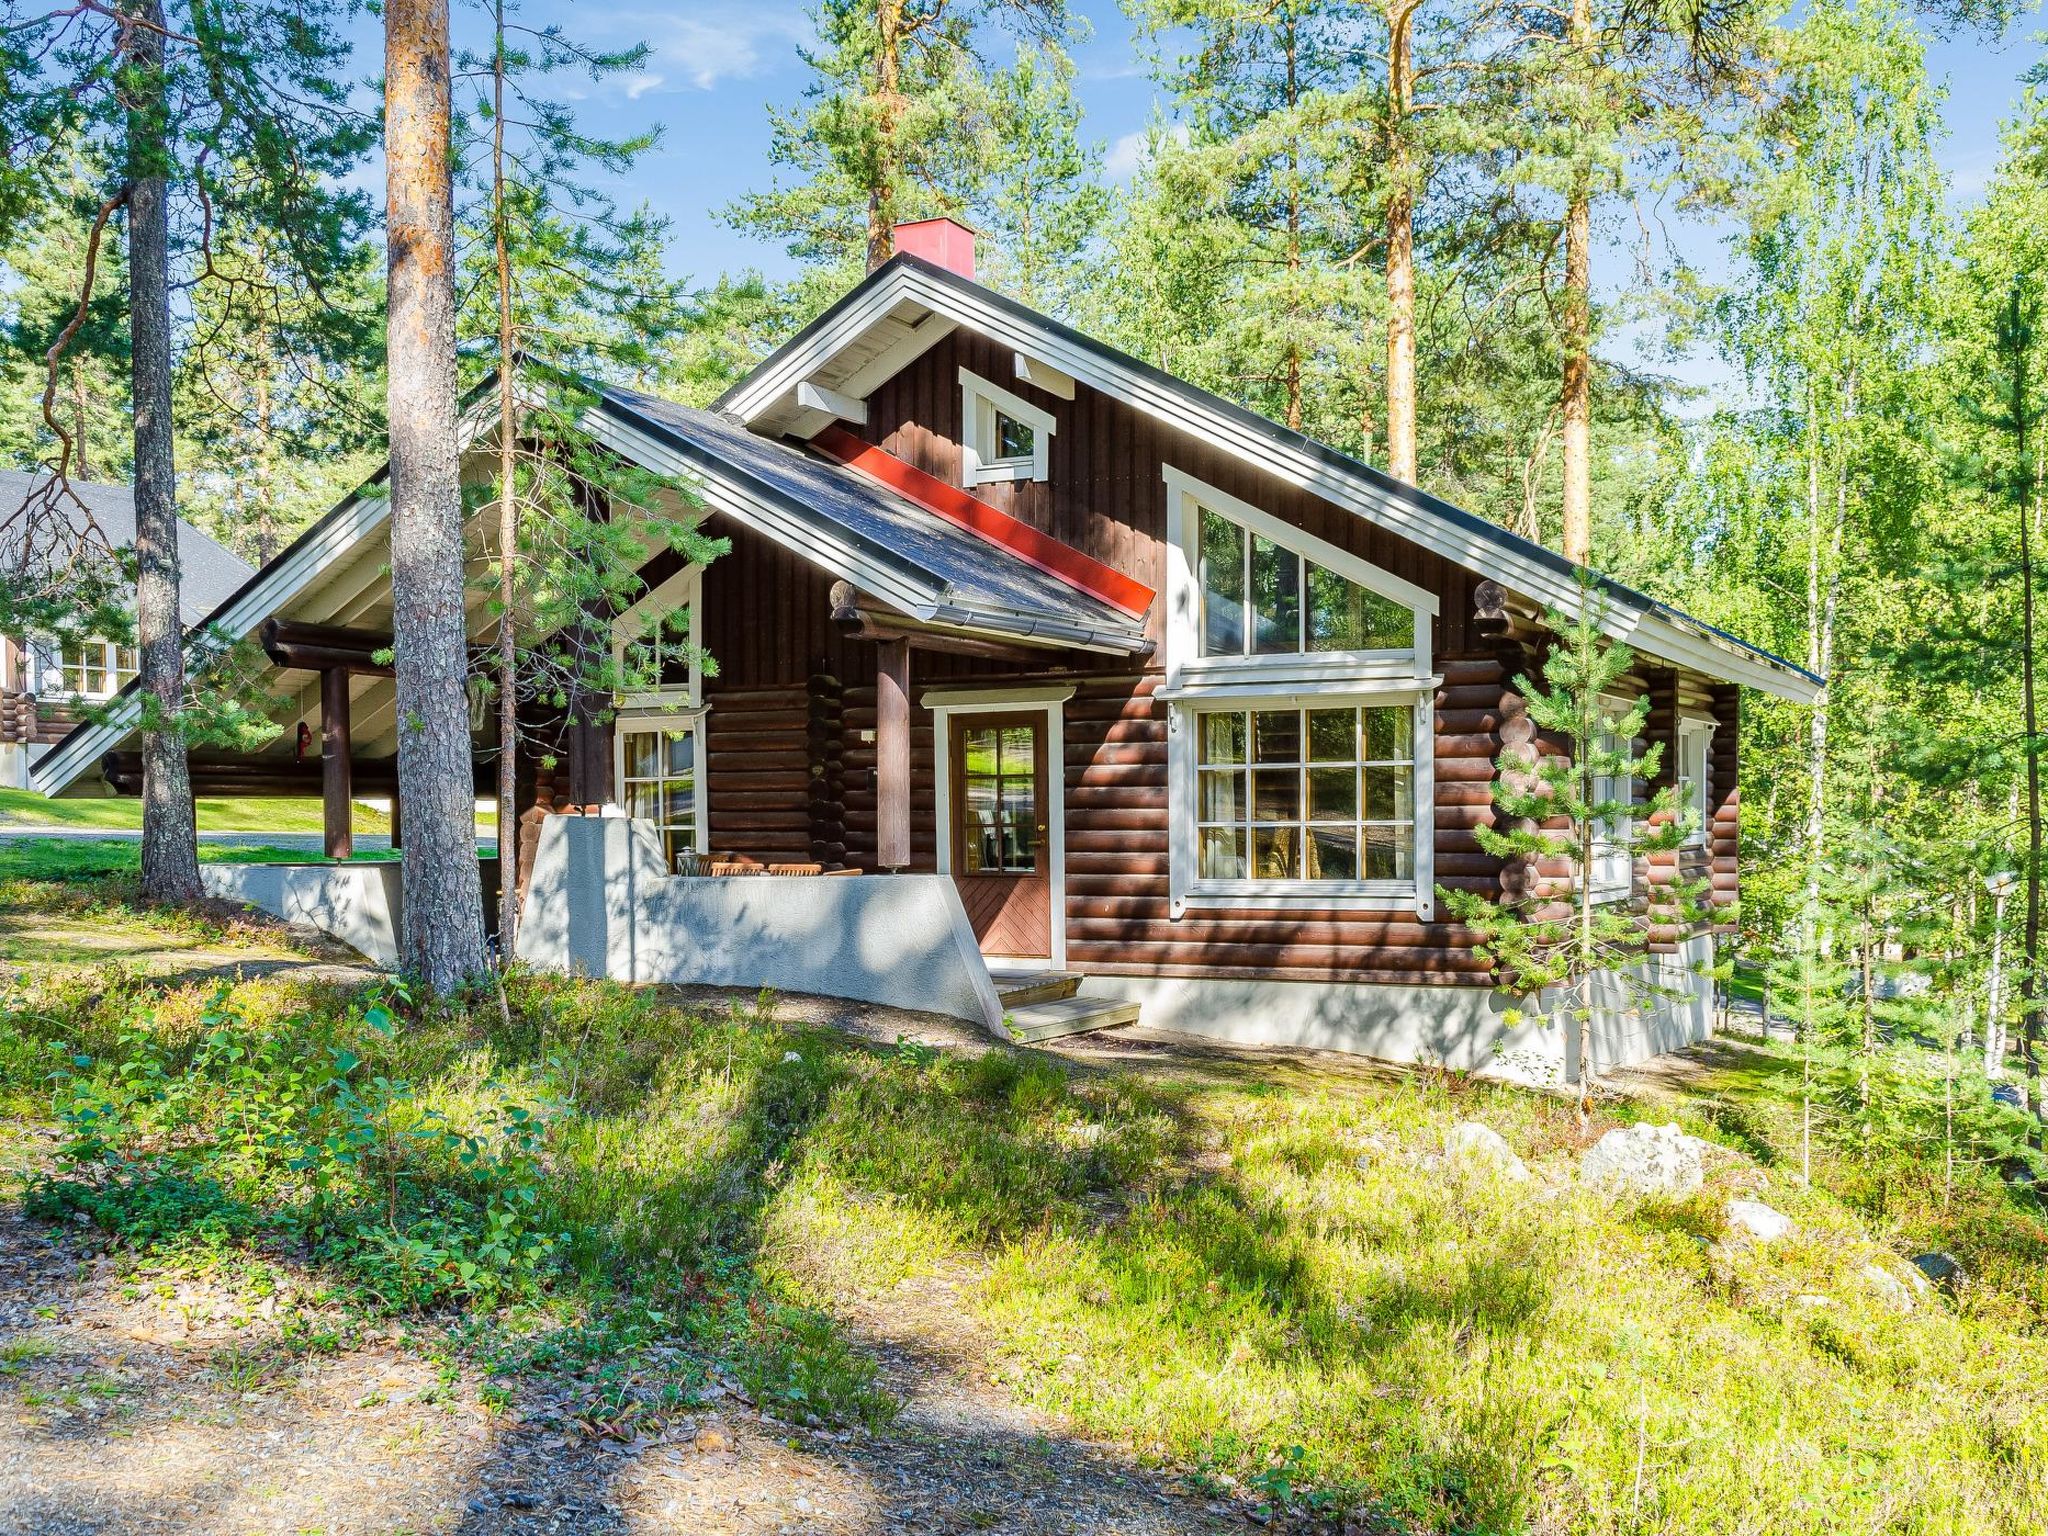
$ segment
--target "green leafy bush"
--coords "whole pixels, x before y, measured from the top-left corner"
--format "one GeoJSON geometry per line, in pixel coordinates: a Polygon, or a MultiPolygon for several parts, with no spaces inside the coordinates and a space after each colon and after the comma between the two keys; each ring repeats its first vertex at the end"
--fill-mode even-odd
{"type": "Polygon", "coordinates": [[[221,1239],[267,1235],[298,1240],[344,1276],[363,1301],[387,1310],[420,1310],[466,1299],[489,1305],[539,1291],[561,1236],[537,1224],[549,1110],[485,1082],[481,1107],[466,1125],[423,1103],[415,1085],[393,1068],[396,995],[336,1011],[311,1011],[257,1025],[238,991],[224,985],[212,994],[189,1050],[167,1043],[152,1007],[138,1008],[101,1056],[58,1045],[60,1063],[51,1075],[53,1106],[64,1133],[53,1170],[31,1181],[31,1207],[46,1214],[80,1212],[125,1243],[148,1252],[203,1231],[221,1239]]]}

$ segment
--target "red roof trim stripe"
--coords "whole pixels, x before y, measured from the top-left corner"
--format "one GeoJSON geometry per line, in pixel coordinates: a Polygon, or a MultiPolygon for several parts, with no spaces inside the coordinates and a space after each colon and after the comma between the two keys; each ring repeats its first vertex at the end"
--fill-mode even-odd
{"type": "Polygon", "coordinates": [[[981,500],[865,442],[837,424],[827,427],[810,441],[821,452],[883,484],[953,524],[977,534],[1037,568],[1135,617],[1143,617],[1156,595],[1153,589],[981,500]]]}

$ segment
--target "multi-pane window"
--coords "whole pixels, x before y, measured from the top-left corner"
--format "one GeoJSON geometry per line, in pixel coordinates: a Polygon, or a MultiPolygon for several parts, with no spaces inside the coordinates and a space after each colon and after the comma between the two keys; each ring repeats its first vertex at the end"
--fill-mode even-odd
{"type": "Polygon", "coordinates": [[[960,871],[969,874],[1032,873],[1038,869],[1038,767],[1034,732],[1029,726],[990,724],[964,727],[961,745],[961,791],[966,812],[961,833],[960,871]]]}
{"type": "Polygon", "coordinates": [[[1203,506],[1199,515],[1200,640],[1203,657],[1254,656],[1403,649],[1414,645],[1414,616],[1410,609],[1320,565],[1305,556],[1203,506]]]}
{"type": "MultiPolygon", "coordinates": [[[[1597,821],[1594,830],[1594,866],[1591,885],[1595,894],[1603,898],[1625,898],[1632,890],[1633,857],[1628,845],[1632,835],[1633,817],[1625,813],[1597,821]]],[[[1591,799],[1596,803],[1633,803],[1634,778],[1628,775],[1597,774],[1593,776],[1591,799]]],[[[1598,734],[1595,747],[1602,755],[1618,753],[1633,745],[1611,731],[1598,734]]]]}
{"type": "Polygon", "coordinates": [[[1410,881],[1414,879],[1414,708],[1405,705],[1201,711],[1194,716],[1199,738],[1197,763],[1198,856],[1200,880],[1410,881]]]}
{"type": "Polygon", "coordinates": [[[108,697],[120,690],[137,674],[137,657],[135,648],[97,641],[64,645],[58,658],[62,693],[90,698],[108,697]]]}
{"type": "Polygon", "coordinates": [[[673,870],[679,853],[701,851],[697,735],[692,725],[664,722],[654,727],[620,726],[623,770],[620,791],[629,815],[652,824],[662,840],[666,865],[673,870]]]}

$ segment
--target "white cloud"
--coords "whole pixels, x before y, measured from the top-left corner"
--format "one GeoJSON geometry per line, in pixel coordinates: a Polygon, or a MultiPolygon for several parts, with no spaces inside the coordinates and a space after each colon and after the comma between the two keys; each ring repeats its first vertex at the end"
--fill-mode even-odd
{"type": "Polygon", "coordinates": [[[657,90],[712,90],[725,81],[744,78],[796,62],[795,45],[811,38],[811,26],[801,7],[778,0],[741,3],[737,0],[716,0],[690,6],[686,15],[668,11],[623,10],[604,16],[601,25],[609,40],[644,40],[652,46],[648,69],[624,78],[629,100],[657,90]]]}
{"type": "MultiPolygon", "coordinates": [[[[1128,181],[1140,171],[1147,161],[1152,132],[1149,128],[1126,133],[1114,140],[1105,156],[1104,169],[1108,178],[1115,182],[1128,181]]],[[[1166,130],[1167,137],[1175,144],[1186,144],[1189,135],[1185,124],[1172,124],[1166,130]]]]}

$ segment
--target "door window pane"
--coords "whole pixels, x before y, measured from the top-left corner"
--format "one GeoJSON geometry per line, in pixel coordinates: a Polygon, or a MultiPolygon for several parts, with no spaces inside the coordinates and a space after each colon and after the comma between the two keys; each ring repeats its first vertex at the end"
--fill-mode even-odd
{"type": "Polygon", "coordinates": [[[1039,847],[1036,730],[1028,724],[962,725],[957,750],[960,787],[959,828],[959,869],[968,874],[1032,874],[1038,869],[1039,847]]]}

